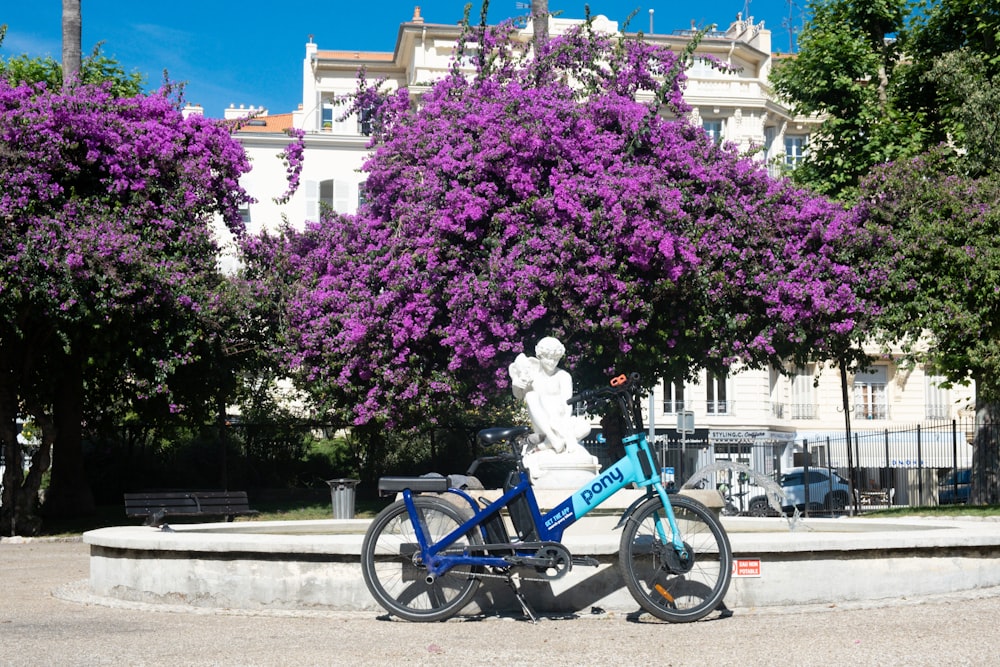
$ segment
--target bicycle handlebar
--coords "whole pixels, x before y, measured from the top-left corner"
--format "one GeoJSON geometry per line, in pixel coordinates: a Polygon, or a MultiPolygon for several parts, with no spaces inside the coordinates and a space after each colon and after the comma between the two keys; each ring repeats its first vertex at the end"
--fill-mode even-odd
{"type": "Polygon", "coordinates": [[[586,390],[567,399],[567,404],[572,405],[582,402],[587,402],[616,400],[631,428],[637,431],[643,430],[642,422],[641,407],[638,399],[641,392],[640,376],[637,372],[629,375],[622,374],[612,379],[607,387],[586,390]]]}
{"type": "Polygon", "coordinates": [[[567,399],[567,404],[572,405],[585,401],[602,400],[607,400],[616,397],[630,394],[637,388],[640,377],[638,373],[633,373],[628,376],[622,374],[614,378],[610,382],[610,386],[586,390],[567,399]]]}

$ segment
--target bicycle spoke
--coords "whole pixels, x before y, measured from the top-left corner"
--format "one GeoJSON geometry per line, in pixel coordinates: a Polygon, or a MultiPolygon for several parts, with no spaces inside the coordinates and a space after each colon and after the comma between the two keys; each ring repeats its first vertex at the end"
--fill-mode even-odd
{"type": "Polygon", "coordinates": [[[727,538],[714,516],[706,509],[686,499],[679,498],[673,503],[678,532],[686,553],[677,553],[670,539],[662,540],[661,531],[667,524],[662,506],[658,500],[651,500],[635,511],[623,535],[619,556],[621,568],[629,590],[645,610],[662,619],[672,621],[691,621],[704,617],[720,604],[729,586],[732,557],[727,538]]]}
{"type": "MultiPolygon", "coordinates": [[[[452,568],[449,572],[428,582],[429,571],[420,563],[417,539],[405,503],[398,501],[377,516],[366,536],[362,551],[362,569],[366,584],[375,599],[391,613],[408,620],[421,621],[443,620],[460,611],[472,598],[478,586],[475,568],[464,566],[452,568]]],[[[445,537],[464,521],[464,515],[453,505],[435,498],[419,497],[414,499],[424,536],[433,542],[445,537]]],[[[481,542],[473,531],[461,538],[452,548],[461,553],[467,545],[481,542]]]]}

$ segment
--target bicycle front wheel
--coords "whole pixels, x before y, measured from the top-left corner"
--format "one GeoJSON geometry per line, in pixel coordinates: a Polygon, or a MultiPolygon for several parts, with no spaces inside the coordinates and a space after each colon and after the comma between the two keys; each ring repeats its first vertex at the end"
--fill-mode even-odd
{"type": "MultiPolygon", "coordinates": [[[[420,622],[442,621],[453,616],[469,603],[478,588],[481,567],[459,566],[432,580],[428,579],[428,571],[420,561],[420,548],[404,501],[399,500],[386,508],[373,520],[363,542],[361,556],[362,573],[368,589],[377,602],[391,614],[405,620],[420,622]]],[[[432,496],[415,496],[413,500],[426,539],[432,544],[449,534],[468,519],[469,515],[447,501],[432,496]]],[[[470,546],[481,545],[483,540],[473,529],[445,550],[462,552],[470,546]]]]}
{"type": "Polygon", "coordinates": [[[679,494],[671,497],[677,526],[686,554],[678,554],[671,540],[669,523],[660,498],[653,498],[639,506],[630,516],[622,534],[619,552],[620,568],[629,591],[644,610],[661,619],[672,622],[687,622],[699,620],[720,606],[729,586],[732,572],[732,551],[727,535],[715,515],[700,503],[679,494]]]}

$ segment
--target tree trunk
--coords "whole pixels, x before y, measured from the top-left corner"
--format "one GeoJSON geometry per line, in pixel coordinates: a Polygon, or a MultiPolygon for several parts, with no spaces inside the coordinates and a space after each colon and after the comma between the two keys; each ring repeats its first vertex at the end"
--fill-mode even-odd
{"type": "Polygon", "coordinates": [[[0,439],[5,467],[1,482],[3,489],[0,498],[0,535],[9,536],[18,534],[16,492],[21,486],[23,478],[21,446],[17,438],[17,417],[16,402],[6,385],[0,385],[0,439]]]}
{"type": "Polygon", "coordinates": [[[82,63],[82,21],[81,0],[62,0],[62,53],[63,83],[64,87],[70,86],[79,80],[82,63]]]}
{"type": "MultiPolygon", "coordinates": [[[[49,470],[51,462],[52,440],[43,433],[41,444],[31,458],[27,474],[22,477],[22,482],[19,487],[15,489],[14,500],[14,510],[12,520],[12,529],[16,529],[16,534],[28,536],[37,534],[42,526],[39,497],[39,491],[45,473],[49,470]]],[[[50,434],[53,429],[49,428],[50,434]]]]}
{"type": "Polygon", "coordinates": [[[548,41],[548,23],[549,15],[548,0],[532,0],[531,5],[532,22],[534,34],[534,39],[537,46],[544,44],[548,41]]]}
{"type": "Polygon", "coordinates": [[[63,379],[55,394],[52,425],[48,430],[43,426],[43,437],[52,437],[45,430],[54,431],[54,438],[50,484],[45,494],[42,508],[44,517],[68,517],[88,515],[95,511],[95,502],[84,467],[82,441],[83,405],[83,365],[77,355],[71,354],[66,360],[63,379]]]}
{"type": "Polygon", "coordinates": [[[18,535],[27,536],[36,535],[42,525],[39,510],[38,493],[44,472],[48,470],[50,450],[44,442],[34,454],[26,475],[24,467],[25,450],[18,438],[21,431],[18,420],[22,415],[19,409],[19,379],[26,375],[26,358],[30,355],[17,343],[17,336],[7,336],[0,347],[0,375],[8,381],[0,383],[0,438],[5,464],[2,482],[3,490],[0,500],[0,535],[9,536],[18,535]]]}
{"type": "Polygon", "coordinates": [[[2,409],[0,432],[6,466],[3,477],[3,486],[2,507],[0,507],[0,535],[9,536],[31,536],[38,533],[42,524],[39,505],[39,489],[45,472],[49,470],[51,446],[51,441],[44,438],[41,444],[30,459],[27,475],[24,470],[24,449],[17,437],[20,429],[17,425],[17,411],[9,409],[10,404],[5,404],[2,409]]]}
{"type": "MultiPolygon", "coordinates": [[[[970,504],[1000,504],[1000,402],[984,400],[980,395],[977,399],[970,495],[970,504]]],[[[980,385],[977,381],[977,393],[980,392],[980,385]]],[[[990,392],[984,392],[988,396],[990,392]]]]}

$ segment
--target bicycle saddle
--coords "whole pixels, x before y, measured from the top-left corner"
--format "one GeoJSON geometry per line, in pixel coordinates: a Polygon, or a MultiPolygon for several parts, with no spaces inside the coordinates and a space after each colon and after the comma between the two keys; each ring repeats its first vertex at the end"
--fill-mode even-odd
{"type": "Polygon", "coordinates": [[[477,434],[479,439],[488,444],[492,444],[502,440],[508,440],[531,432],[532,428],[525,426],[515,426],[511,427],[494,427],[481,430],[477,434]]]}

